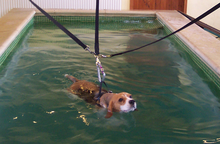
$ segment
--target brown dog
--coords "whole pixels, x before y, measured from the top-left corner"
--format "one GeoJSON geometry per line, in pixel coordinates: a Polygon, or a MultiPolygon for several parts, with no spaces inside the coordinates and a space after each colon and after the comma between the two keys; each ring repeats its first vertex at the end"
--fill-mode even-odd
{"type": "Polygon", "coordinates": [[[113,112],[128,112],[132,111],[137,110],[136,102],[133,99],[131,95],[131,94],[125,92],[117,93],[108,93],[108,91],[104,89],[101,90],[101,94],[100,103],[96,98],[98,97],[99,91],[99,86],[91,82],[90,82],[83,80],[79,80],[76,78],[72,76],[66,74],[65,77],[69,78],[73,83],[68,90],[74,94],[78,95],[78,96],[86,101],[86,102],[94,104],[98,104],[103,107],[108,109],[107,116],[106,114],[105,118],[109,118],[112,116],[113,112]]]}
{"type": "Polygon", "coordinates": [[[112,116],[113,112],[127,112],[125,113],[132,111],[137,110],[137,106],[135,101],[133,99],[131,95],[131,94],[124,92],[120,92],[122,93],[107,93],[103,95],[100,99],[100,105],[103,107],[108,109],[107,116],[106,114],[105,118],[110,118],[112,116]]]}

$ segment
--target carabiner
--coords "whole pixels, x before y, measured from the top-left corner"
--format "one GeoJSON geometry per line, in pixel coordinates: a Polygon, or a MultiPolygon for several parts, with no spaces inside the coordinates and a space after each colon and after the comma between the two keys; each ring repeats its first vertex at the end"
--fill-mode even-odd
{"type": "Polygon", "coordinates": [[[89,46],[87,45],[86,44],[87,48],[86,46],[85,51],[89,51],[90,54],[94,54],[94,55],[96,54],[92,51],[91,51],[89,46]]]}
{"type": "Polygon", "coordinates": [[[97,66],[98,80],[99,80],[99,82],[103,81],[104,82],[106,74],[105,75],[104,68],[102,66],[98,56],[95,56],[96,57],[96,66],[97,66]],[[101,73],[102,73],[102,79],[101,79],[101,73]],[[100,72],[102,72],[100,73],[100,72]]]}

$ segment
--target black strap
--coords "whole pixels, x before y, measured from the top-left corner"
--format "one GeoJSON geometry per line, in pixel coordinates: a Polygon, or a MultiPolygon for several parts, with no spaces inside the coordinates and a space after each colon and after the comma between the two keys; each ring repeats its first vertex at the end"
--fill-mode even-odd
{"type": "Polygon", "coordinates": [[[103,81],[101,81],[99,86],[99,90],[98,99],[102,98],[101,97],[101,95],[102,85],[103,81]]]}
{"type": "Polygon", "coordinates": [[[98,55],[99,55],[99,0],[96,0],[96,11],[95,26],[95,54],[98,55]]]}
{"type": "Polygon", "coordinates": [[[107,88],[108,89],[108,93],[112,93],[112,92],[109,88],[105,82],[103,82],[107,88]]]}
{"type": "MultiPolygon", "coordinates": [[[[95,25],[95,54],[98,55],[99,55],[99,0],[96,0],[96,10],[95,25]]],[[[101,81],[99,87],[99,91],[98,98],[99,100],[101,96],[102,84],[103,82],[106,86],[106,83],[103,81],[101,81]]]]}
{"type": "MultiPolygon", "coordinates": [[[[217,29],[207,24],[200,21],[199,21],[197,22],[196,23],[196,24],[207,31],[208,31],[217,36],[220,36],[220,30],[217,29]]],[[[184,16],[190,20],[193,20],[196,19],[180,11],[177,11],[180,13],[184,16]]]]}
{"type": "Polygon", "coordinates": [[[173,35],[178,32],[186,28],[195,23],[201,19],[205,17],[210,14],[216,10],[220,7],[220,3],[219,3],[212,8],[207,11],[198,17],[187,24],[181,28],[166,36],[162,38],[150,43],[134,49],[125,51],[123,52],[118,53],[109,55],[106,57],[112,57],[120,55],[131,52],[135,51],[148,46],[158,42],[166,38],[171,36],[172,35],[173,35]]]}
{"type": "Polygon", "coordinates": [[[104,82],[104,84],[107,88],[108,89],[108,93],[112,93],[111,89],[110,91],[107,85],[104,81],[101,81],[100,84],[99,89],[99,93],[97,99],[97,100],[101,100],[100,99],[102,95],[101,96],[102,92],[101,94],[102,89],[102,85],[104,82]]]}
{"type": "Polygon", "coordinates": [[[40,11],[49,19],[57,26],[71,38],[78,44],[83,48],[84,48],[84,49],[88,47],[83,43],[75,36],[62,25],[58,22],[51,16],[36,4],[31,0],[28,0],[40,11]]]}

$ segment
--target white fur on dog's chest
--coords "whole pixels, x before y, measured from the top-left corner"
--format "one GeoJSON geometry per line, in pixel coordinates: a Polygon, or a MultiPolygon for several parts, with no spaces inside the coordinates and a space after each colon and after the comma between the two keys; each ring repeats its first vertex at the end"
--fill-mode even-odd
{"type": "Polygon", "coordinates": [[[103,108],[107,108],[108,107],[104,104],[100,104],[103,108]]]}

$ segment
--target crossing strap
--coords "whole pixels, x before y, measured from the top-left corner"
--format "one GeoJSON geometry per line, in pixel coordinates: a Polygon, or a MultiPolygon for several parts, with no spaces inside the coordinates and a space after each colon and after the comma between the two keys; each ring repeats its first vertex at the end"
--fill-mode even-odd
{"type": "Polygon", "coordinates": [[[94,47],[95,51],[95,54],[98,55],[99,55],[99,0],[96,0],[96,10],[95,25],[95,49],[94,47]]]}
{"type": "Polygon", "coordinates": [[[198,17],[187,24],[181,28],[166,36],[162,38],[150,43],[137,48],[133,49],[118,53],[109,55],[106,55],[106,57],[112,57],[124,54],[138,50],[151,45],[169,37],[182,30],[197,22],[203,18],[210,14],[216,10],[220,7],[220,3],[219,3],[213,7],[198,17]]]}
{"type": "Polygon", "coordinates": [[[79,45],[83,48],[85,49],[89,46],[86,45],[82,42],[75,36],[62,25],[51,16],[36,4],[31,0],[28,0],[40,11],[50,20],[58,27],[71,38],[79,45]]]}

